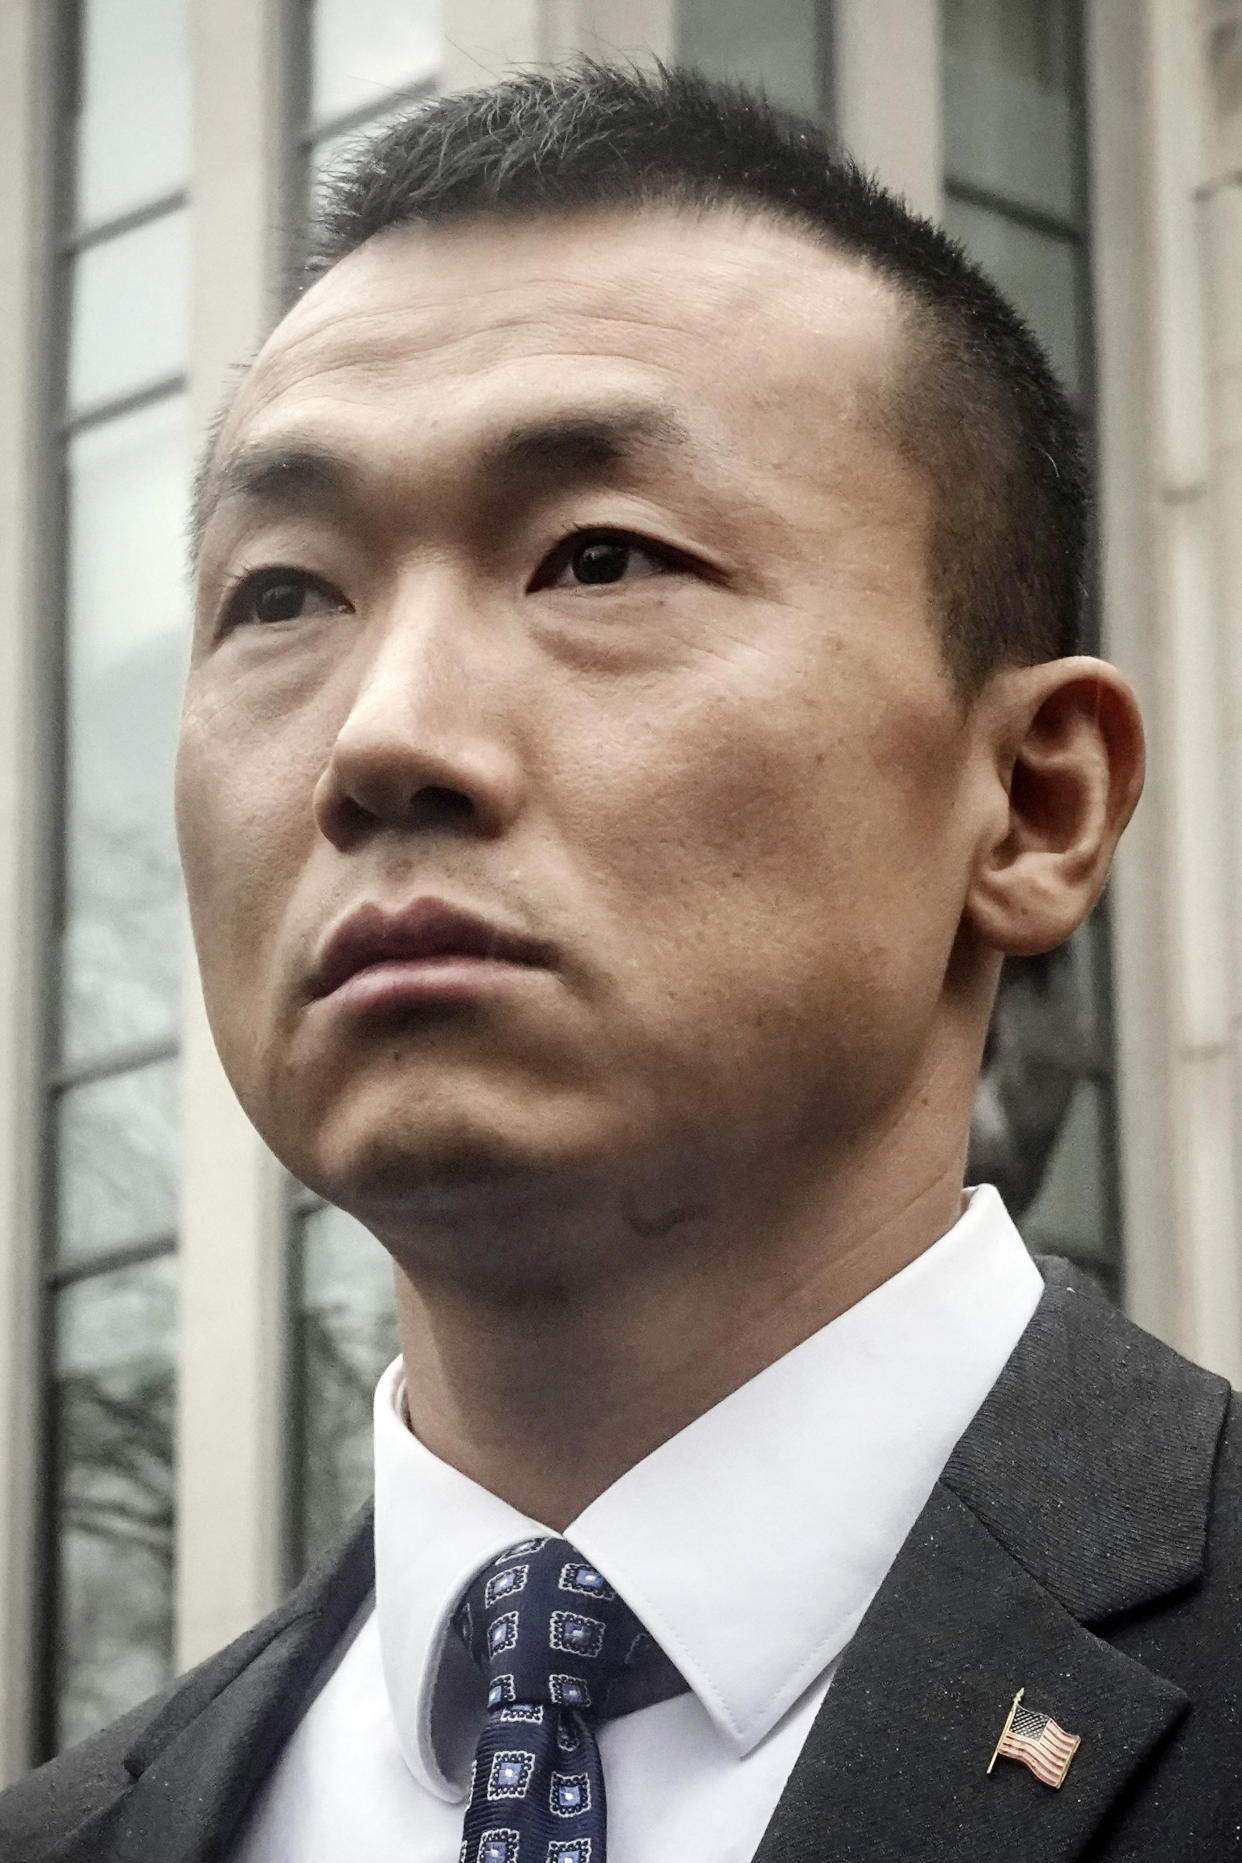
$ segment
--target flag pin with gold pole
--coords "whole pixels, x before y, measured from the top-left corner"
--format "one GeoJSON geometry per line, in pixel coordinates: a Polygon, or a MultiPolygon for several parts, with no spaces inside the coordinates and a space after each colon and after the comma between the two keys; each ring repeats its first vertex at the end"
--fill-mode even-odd
{"type": "Polygon", "coordinates": [[[1081,1737],[1066,1732],[1050,1716],[1022,1706],[1025,1688],[1021,1688],[1015,1696],[987,1769],[990,1776],[999,1757],[1011,1758],[1026,1766],[1041,1781],[1056,1790],[1062,1785],[1071,1762],[1081,1743],[1081,1737]]]}

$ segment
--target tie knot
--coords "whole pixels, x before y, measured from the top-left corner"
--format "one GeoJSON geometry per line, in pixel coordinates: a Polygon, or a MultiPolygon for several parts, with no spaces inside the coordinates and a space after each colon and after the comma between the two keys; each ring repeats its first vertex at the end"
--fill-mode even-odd
{"type": "Polygon", "coordinates": [[[598,1721],[680,1692],[686,1684],[603,1574],[564,1539],[550,1537],[519,1542],[482,1570],[468,1587],[455,1619],[456,1628],[488,1683],[488,1709],[501,1710],[508,1704],[552,1704],[586,1713],[598,1721]]]}

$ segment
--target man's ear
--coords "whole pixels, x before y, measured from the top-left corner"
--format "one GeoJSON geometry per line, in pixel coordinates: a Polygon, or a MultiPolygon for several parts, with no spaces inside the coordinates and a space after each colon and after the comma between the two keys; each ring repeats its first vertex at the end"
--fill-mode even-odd
{"type": "Polygon", "coordinates": [[[1142,791],[1145,738],[1132,687],[1114,667],[1093,658],[1075,657],[999,672],[981,700],[995,762],[995,779],[1007,798],[1007,809],[999,794],[991,832],[980,842],[964,918],[985,944],[1006,955],[1031,955],[1061,944],[1086,917],[1106,881],[1115,848],[1142,791]]]}

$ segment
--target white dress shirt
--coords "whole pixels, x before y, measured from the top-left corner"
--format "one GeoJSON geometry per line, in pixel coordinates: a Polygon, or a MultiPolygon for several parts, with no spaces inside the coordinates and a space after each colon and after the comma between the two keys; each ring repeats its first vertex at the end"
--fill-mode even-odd
{"type": "MultiPolygon", "coordinates": [[[[564,1536],[607,1577],[683,1673],[691,1692],[605,1724],[598,1735],[608,1797],[609,1863],[667,1863],[675,1857],[750,1863],[838,1663],[958,1439],[994,1383],[1036,1306],[1043,1284],[994,1188],[980,1188],[955,1226],[913,1263],[695,1421],[616,1481],[567,1528],[564,1536]]],[[[376,1605],[287,1745],[261,1795],[235,1857],[247,1863],[458,1863],[465,1790],[485,1692],[448,1622],[463,1589],[482,1565],[519,1539],[548,1531],[434,1456],[404,1426],[400,1360],[381,1377],[375,1399],[376,1605]]]]}

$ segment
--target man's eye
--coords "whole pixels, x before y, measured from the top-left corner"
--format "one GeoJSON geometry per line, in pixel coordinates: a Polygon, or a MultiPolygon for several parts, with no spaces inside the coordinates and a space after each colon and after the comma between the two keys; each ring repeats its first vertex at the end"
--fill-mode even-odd
{"type": "Polygon", "coordinates": [[[343,597],[329,586],[300,571],[282,568],[257,571],[243,579],[228,602],[226,616],[229,626],[285,622],[345,611],[348,606],[343,597]]]}
{"type": "Polygon", "coordinates": [[[672,566],[671,553],[665,553],[643,540],[622,532],[581,533],[558,547],[537,578],[536,587],[562,588],[603,586],[665,574],[672,566]]]}

